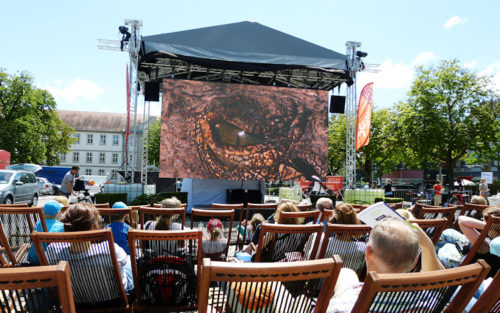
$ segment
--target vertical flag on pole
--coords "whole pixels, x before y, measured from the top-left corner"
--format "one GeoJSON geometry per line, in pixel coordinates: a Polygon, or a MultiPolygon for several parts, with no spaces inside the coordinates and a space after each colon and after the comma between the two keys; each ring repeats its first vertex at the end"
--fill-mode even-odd
{"type": "Polygon", "coordinates": [[[356,135],[356,151],[369,143],[370,130],[371,126],[372,100],[373,87],[373,83],[368,83],[362,90],[359,101],[358,110],[357,120],[356,135]]]}
{"type": "Polygon", "coordinates": [[[126,107],[127,114],[126,123],[125,144],[125,156],[124,160],[128,165],[128,139],[130,131],[129,127],[130,123],[130,81],[128,64],[127,63],[126,72],[126,90],[127,94],[126,99],[127,102],[126,107]]]}

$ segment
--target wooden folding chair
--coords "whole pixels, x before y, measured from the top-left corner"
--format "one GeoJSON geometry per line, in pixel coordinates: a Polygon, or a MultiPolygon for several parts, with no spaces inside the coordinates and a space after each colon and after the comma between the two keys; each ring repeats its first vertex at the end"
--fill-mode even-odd
{"type": "Polygon", "coordinates": [[[445,207],[432,207],[422,206],[418,213],[419,214],[415,216],[419,219],[428,219],[447,218],[448,222],[447,223],[446,228],[450,228],[452,225],[454,221],[455,215],[455,213],[457,209],[455,206],[445,207]]]}
{"type": "Polygon", "coordinates": [[[109,201],[108,203],[104,203],[94,204],[92,205],[96,208],[110,208],[109,201]]]}
{"type": "Polygon", "coordinates": [[[10,207],[14,208],[23,207],[28,207],[30,206],[26,203],[21,203],[19,204],[0,204],[0,207],[6,207],[6,208],[10,207]]]}
{"type": "Polygon", "coordinates": [[[485,313],[487,312],[492,313],[496,313],[500,312],[500,271],[498,271],[488,287],[469,311],[469,313],[485,313]]]}
{"type": "Polygon", "coordinates": [[[135,285],[135,294],[137,302],[133,305],[133,310],[156,311],[174,310],[178,311],[196,310],[198,302],[198,289],[201,277],[202,243],[202,234],[201,230],[154,231],[134,230],[130,229],[128,238],[130,248],[133,274],[135,285]]]}
{"type": "Polygon", "coordinates": [[[224,236],[227,240],[226,247],[223,254],[215,253],[217,254],[207,254],[203,253],[203,257],[208,257],[214,260],[217,259],[221,261],[223,260],[227,260],[228,256],[229,246],[231,241],[233,220],[234,216],[234,210],[214,210],[192,209],[191,214],[191,223],[190,225],[191,229],[195,229],[195,227],[198,227],[198,230],[202,230],[206,229],[208,221],[213,218],[216,218],[220,220],[223,226],[223,230],[224,236]]]}
{"type": "Polygon", "coordinates": [[[278,223],[281,224],[288,224],[290,223],[285,223],[284,221],[292,219],[302,219],[304,220],[302,224],[306,224],[310,223],[314,224],[318,224],[319,214],[320,216],[320,211],[318,210],[312,210],[312,211],[290,212],[281,212],[280,215],[278,223]]]}
{"type": "Polygon", "coordinates": [[[461,216],[466,216],[473,217],[477,219],[482,219],[482,211],[487,208],[492,206],[486,205],[476,204],[466,203],[465,205],[461,206],[459,210],[455,213],[455,221],[453,225],[454,230],[455,229],[459,229],[458,222],[458,218],[461,216]]]}
{"type": "Polygon", "coordinates": [[[301,211],[310,211],[315,209],[315,208],[312,204],[308,205],[310,204],[305,204],[301,205],[297,205],[296,207],[301,211]]]}
{"type": "Polygon", "coordinates": [[[358,313],[376,312],[380,313],[399,312],[440,312],[451,313],[462,312],[466,305],[489,271],[489,267],[483,260],[478,263],[451,269],[414,273],[392,274],[378,274],[374,272],[368,273],[357,301],[351,312],[358,313]],[[457,294],[453,297],[454,291],[461,286],[457,294]]]}
{"type": "Polygon", "coordinates": [[[16,260],[10,246],[4,231],[1,222],[0,224],[0,266],[3,267],[10,267],[8,266],[16,265],[16,260]]]}
{"type": "Polygon", "coordinates": [[[101,221],[102,225],[102,228],[104,228],[110,224],[111,224],[113,220],[125,216],[125,223],[129,224],[130,226],[133,219],[132,210],[129,208],[98,208],[98,211],[102,219],[101,221]]]}
{"type": "Polygon", "coordinates": [[[144,229],[145,222],[149,220],[154,220],[161,215],[172,216],[176,215],[180,217],[181,221],[175,221],[181,224],[181,229],[184,229],[186,218],[186,210],[183,208],[161,208],[143,207],[139,207],[138,212],[139,217],[140,229],[144,229]]]}
{"type": "MultiPolygon", "coordinates": [[[[234,222],[238,222],[238,224],[237,229],[241,229],[243,220],[245,217],[246,212],[244,212],[244,205],[243,203],[239,204],[228,204],[212,203],[212,209],[215,210],[234,210],[234,222]]],[[[236,236],[233,242],[233,238],[232,237],[230,245],[237,245],[241,249],[244,243],[244,239],[240,236],[236,236]]]]}
{"type": "MultiPolygon", "coordinates": [[[[154,206],[152,207],[157,208],[162,208],[162,204],[160,203],[156,203],[152,205],[154,206]]],[[[187,209],[187,203],[181,203],[181,208],[187,209]]]]}
{"type": "Polygon", "coordinates": [[[262,223],[259,237],[259,241],[256,253],[255,262],[278,262],[287,259],[293,254],[295,259],[306,260],[315,258],[323,229],[323,225],[318,224],[312,225],[290,225],[262,223]]]}
{"type": "Polygon", "coordinates": [[[48,232],[42,207],[0,207],[0,218],[6,238],[14,255],[16,264],[27,262],[28,251],[32,243],[30,235],[35,229],[36,222],[40,222],[41,225],[44,232],[48,232]]]}
{"type": "Polygon", "coordinates": [[[355,271],[359,277],[366,273],[365,269],[366,267],[365,256],[366,246],[371,229],[371,227],[364,225],[329,224],[326,227],[322,240],[318,256],[319,259],[332,257],[334,255],[339,255],[343,261],[343,266],[351,269],[355,271]]]}
{"type": "Polygon", "coordinates": [[[336,255],[334,258],[320,260],[304,261],[289,263],[239,263],[214,262],[209,259],[203,259],[202,277],[200,292],[199,313],[234,312],[253,312],[257,313],[274,312],[325,313],[342,265],[341,259],[336,255]]]}
{"type": "Polygon", "coordinates": [[[254,214],[259,213],[263,215],[263,217],[267,219],[270,216],[275,213],[276,209],[277,211],[278,204],[274,203],[266,203],[262,204],[252,203],[248,203],[247,206],[246,215],[245,219],[248,221],[253,215],[254,214]]]}
{"type": "Polygon", "coordinates": [[[478,256],[485,259],[489,263],[492,268],[491,276],[495,274],[493,271],[499,270],[500,262],[500,257],[489,253],[490,249],[489,242],[500,235],[500,217],[496,216],[489,216],[485,226],[481,232],[477,240],[472,246],[466,256],[462,261],[461,266],[469,264],[475,260],[478,256]]]}
{"type": "Polygon", "coordinates": [[[75,308],[71,286],[69,263],[62,261],[56,265],[50,266],[26,267],[0,269],[0,304],[2,312],[24,312],[28,311],[45,312],[49,312],[59,311],[65,313],[71,313],[75,312],[75,308]]]}
{"type": "Polygon", "coordinates": [[[117,255],[110,228],[105,230],[97,230],[59,233],[33,232],[32,236],[41,265],[51,265],[56,264],[60,261],[68,261],[71,269],[70,271],[75,304],[80,309],[97,310],[101,309],[105,311],[113,308],[120,312],[128,307],[128,301],[122,279],[120,267],[125,265],[127,257],[123,251],[120,255],[120,265],[117,259],[117,255]],[[44,251],[43,244],[48,246],[44,251]]]}
{"type": "Polygon", "coordinates": [[[409,222],[418,224],[426,233],[432,241],[435,246],[439,240],[442,233],[446,228],[448,224],[449,220],[446,218],[438,218],[436,219],[417,219],[409,220],[409,222]]]}

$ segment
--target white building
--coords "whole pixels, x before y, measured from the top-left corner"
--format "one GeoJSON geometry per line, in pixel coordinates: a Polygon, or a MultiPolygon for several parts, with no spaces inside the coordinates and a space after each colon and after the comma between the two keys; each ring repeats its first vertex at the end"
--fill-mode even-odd
{"type": "MultiPolygon", "coordinates": [[[[75,130],[75,134],[76,142],[71,146],[70,152],[60,155],[60,166],[71,166],[76,165],[80,166],[80,175],[104,175],[110,177],[111,180],[117,180],[117,170],[123,170],[123,160],[125,153],[125,132],[127,119],[126,114],[116,113],[90,112],[58,110],[59,118],[75,130]]],[[[141,131],[138,134],[138,141],[136,149],[134,136],[130,135],[128,139],[131,144],[129,156],[130,164],[134,164],[135,170],[140,171],[142,159],[142,116],[138,116],[138,127],[141,131]]],[[[155,120],[155,116],[150,120],[155,120]]]]}

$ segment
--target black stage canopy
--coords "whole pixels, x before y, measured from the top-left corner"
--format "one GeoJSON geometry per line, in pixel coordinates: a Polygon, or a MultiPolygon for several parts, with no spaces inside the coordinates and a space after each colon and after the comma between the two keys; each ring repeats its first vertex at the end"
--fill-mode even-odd
{"type": "Polygon", "coordinates": [[[348,74],[345,55],[336,52],[254,22],[240,22],[236,23],[143,37],[139,63],[139,76],[141,83],[153,81],[163,78],[172,78],[263,85],[329,90],[345,82],[350,85],[352,81],[348,74]]]}

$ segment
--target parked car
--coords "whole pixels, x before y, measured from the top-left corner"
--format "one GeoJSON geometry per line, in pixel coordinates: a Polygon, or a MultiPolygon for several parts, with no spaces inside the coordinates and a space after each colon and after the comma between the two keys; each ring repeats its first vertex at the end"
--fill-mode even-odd
{"type": "Polygon", "coordinates": [[[36,178],[33,172],[8,170],[0,170],[0,203],[10,204],[17,203],[28,203],[29,205],[36,206],[38,202],[39,194],[39,186],[36,178]]]}
{"type": "Polygon", "coordinates": [[[55,193],[55,189],[53,188],[53,184],[49,182],[46,178],[42,177],[38,177],[37,180],[40,188],[40,192],[41,194],[45,194],[54,195],[55,193]]]}
{"type": "Polygon", "coordinates": [[[36,172],[43,168],[42,167],[36,164],[22,163],[18,164],[12,164],[6,167],[8,168],[5,169],[14,170],[21,170],[23,171],[36,172]]]}

